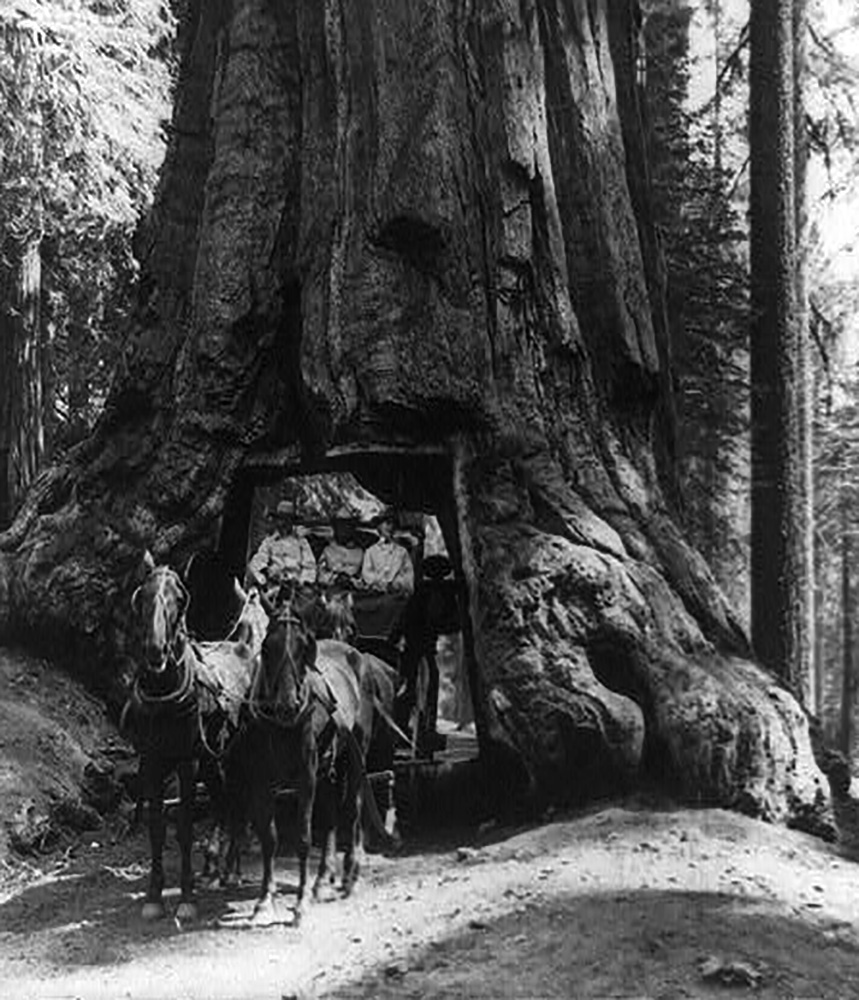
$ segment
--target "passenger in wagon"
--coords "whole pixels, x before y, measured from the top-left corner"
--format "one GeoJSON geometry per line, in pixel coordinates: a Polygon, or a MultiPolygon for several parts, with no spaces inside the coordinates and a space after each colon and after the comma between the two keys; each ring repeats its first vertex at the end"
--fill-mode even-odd
{"type": "Polygon", "coordinates": [[[249,582],[258,585],[268,599],[274,601],[282,585],[291,581],[301,584],[315,584],[317,577],[316,561],[305,532],[300,527],[295,527],[290,516],[286,514],[282,503],[278,507],[279,521],[273,532],[264,538],[248,567],[249,582]]]}
{"type": "Polygon", "coordinates": [[[334,540],[327,545],[320,556],[317,568],[317,582],[323,586],[341,585],[353,589],[360,585],[364,551],[355,541],[351,525],[347,520],[337,519],[333,524],[334,540]]]}
{"type": "Polygon", "coordinates": [[[365,551],[362,565],[361,576],[364,586],[370,590],[411,595],[414,590],[414,569],[409,552],[406,548],[393,540],[393,519],[385,514],[377,525],[381,537],[365,551]]]}

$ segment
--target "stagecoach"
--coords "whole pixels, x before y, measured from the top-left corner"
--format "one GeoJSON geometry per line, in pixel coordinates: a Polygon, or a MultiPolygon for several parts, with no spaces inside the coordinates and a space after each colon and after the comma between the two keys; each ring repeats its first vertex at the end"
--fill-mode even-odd
{"type": "MultiPolygon", "coordinates": [[[[351,599],[355,630],[350,644],[371,657],[361,660],[361,671],[375,670],[373,656],[398,669],[411,664],[423,679],[417,686],[414,709],[403,716],[390,698],[389,731],[396,734],[385,757],[372,761],[368,757],[363,772],[375,787],[377,801],[395,802],[399,823],[432,816],[440,801],[435,789],[446,766],[449,777],[460,763],[479,764],[473,723],[462,715],[470,710],[459,640],[464,621],[461,585],[444,548],[438,523],[424,513],[400,515],[398,520],[415,569],[416,589],[408,598],[396,593],[371,593],[359,586],[352,588],[351,599]],[[436,710],[441,702],[449,707],[442,714],[449,734],[440,747],[436,741],[436,710]],[[436,659],[446,665],[440,698],[436,659]],[[425,811],[422,799],[429,788],[431,805],[425,811]]],[[[196,658],[201,707],[206,703],[206,679],[212,672],[212,648],[222,647],[235,659],[232,643],[237,637],[227,626],[235,612],[234,579],[244,577],[247,564],[266,534],[272,531],[281,510],[289,509],[293,520],[304,525],[317,559],[333,534],[333,521],[349,519],[368,547],[376,536],[372,522],[386,507],[361,487],[349,473],[332,475],[273,477],[263,483],[246,480],[246,486],[232,495],[215,549],[197,552],[183,578],[190,593],[178,609],[190,656],[196,658]]],[[[225,751],[206,739],[202,748],[217,763],[225,751]]],[[[226,714],[216,694],[223,685],[210,683],[214,698],[211,710],[226,714]]],[[[279,797],[293,797],[294,789],[282,786],[279,797]]],[[[385,671],[388,691],[393,695],[393,678],[385,671]]],[[[232,731],[245,731],[231,718],[232,731]]],[[[153,860],[161,848],[153,841],[153,860]]]]}
{"type": "MultiPolygon", "coordinates": [[[[400,747],[399,761],[415,758],[431,760],[440,743],[428,737],[435,731],[438,690],[437,671],[428,670],[439,636],[455,637],[461,630],[460,593],[437,523],[422,513],[397,511],[395,539],[409,551],[415,574],[415,592],[409,596],[393,592],[371,592],[345,582],[341,593],[350,595],[356,630],[353,642],[360,650],[374,654],[398,670],[413,656],[418,674],[416,714],[400,719],[403,728],[409,727],[411,748],[400,747]]],[[[308,540],[317,561],[334,534],[334,521],[346,524],[356,544],[365,549],[379,536],[373,525],[389,509],[347,473],[290,476],[254,491],[245,563],[251,560],[264,538],[289,519],[308,540]]],[[[460,693],[466,685],[459,683],[460,693]]]]}

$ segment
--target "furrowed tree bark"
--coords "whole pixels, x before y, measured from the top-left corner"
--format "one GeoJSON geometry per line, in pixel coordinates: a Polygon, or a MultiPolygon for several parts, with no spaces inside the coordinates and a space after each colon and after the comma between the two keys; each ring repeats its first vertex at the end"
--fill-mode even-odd
{"type": "MultiPolygon", "coordinates": [[[[41,467],[45,447],[42,392],[43,379],[40,311],[42,212],[41,191],[25,182],[21,189],[4,193],[5,204],[0,219],[0,529],[6,528],[41,467]]],[[[42,163],[42,109],[38,99],[41,69],[38,48],[40,41],[30,30],[9,27],[3,42],[14,50],[18,72],[14,97],[20,104],[19,115],[22,125],[15,148],[3,151],[25,178],[39,177],[42,163]]]]}
{"type": "MultiPolygon", "coordinates": [[[[842,642],[842,689],[841,693],[839,738],[840,748],[848,760],[852,759],[854,736],[854,715],[856,682],[855,673],[855,655],[852,626],[854,610],[851,573],[852,559],[852,541],[847,513],[843,506],[845,502],[842,498],[841,578],[842,642]]],[[[842,497],[847,493],[842,490],[842,497]]]]}
{"type": "Polygon", "coordinates": [[[815,568],[814,546],[815,528],[814,522],[813,431],[813,372],[807,284],[807,256],[808,216],[807,193],[808,141],[806,118],[805,81],[807,66],[807,0],[794,0],[792,18],[794,106],[793,110],[796,255],[797,349],[798,356],[799,432],[801,461],[800,480],[800,502],[804,511],[799,526],[802,551],[800,585],[805,595],[800,613],[804,619],[801,625],[800,658],[797,666],[799,686],[804,704],[813,711],[817,700],[815,652],[816,648],[815,568]]]}
{"type": "MultiPolygon", "coordinates": [[[[0,547],[0,620],[6,631],[61,635],[105,685],[127,671],[134,656],[126,614],[143,544],[177,565],[219,531],[242,536],[236,511],[250,510],[251,456],[291,451],[311,469],[345,448],[366,457],[383,446],[442,451],[451,471],[436,498],[464,585],[469,613],[465,631],[482,757],[508,803],[574,799],[647,774],[684,795],[778,818],[807,809],[819,788],[801,710],[791,696],[748,659],[748,640],[700,556],[683,540],[663,491],[672,484],[670,370],[659,245],[649,214],[647,176],[633,59],[637,4],[440,0],[430,3],[225,0],[190,5],[171,142],[152,214],[140,239],[141,297],[114,392],[96,432],[64,462],[45,471],[0,547]]],[[[393,477],[406,507],[416,484],[436,491],[418,460],[393,477]]],[[[387,470],[364,463],[371,490],[387,470]]]]}
{"type": "Polygon", "coordinates": [[[810,528],[805,486],[803,435],[805,420],[800,312],[797,291],[795,116],[793,0],[769,0],[753,5],[750,21],[751,293],[752,478],[751,607],[753,645],[759,657],[802,698],[809,663],[807,549],[810,528]]]}

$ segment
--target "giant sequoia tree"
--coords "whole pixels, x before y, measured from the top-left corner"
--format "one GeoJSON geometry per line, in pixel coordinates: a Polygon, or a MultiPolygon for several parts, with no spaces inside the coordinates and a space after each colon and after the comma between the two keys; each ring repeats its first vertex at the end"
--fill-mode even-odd
{"type": "Polygon", "coordinates": [[[129,654],[126,608],[143,544],[175,563],[216,535],[225,555],[241,565],[253,484],[283,461],[305,470],[345,463],[385,499],[438,511],[468,596],[467,644],[481,751],[492,773],[537,800],[584,791],[594,780],[646,771],[698,798],[779,815],[813,798],[817,785],[802,713],[791,697],[748,660],[746,639],[702,560],[684,541],[663,498],[671,477],[671,415],[662,259],[651,221],[639,91],[636,85],[637,5],[631,2],[535,0],[472,2],[192,0],[183,31],[183,56],[170,145],[155,204],[140,242],[143,273],[136,315],[106,413],[89,440],[39,479],[14,525],[0,540],[0,619],[6,632],[59,637],[103,684],[121,674],[129,654]]]}

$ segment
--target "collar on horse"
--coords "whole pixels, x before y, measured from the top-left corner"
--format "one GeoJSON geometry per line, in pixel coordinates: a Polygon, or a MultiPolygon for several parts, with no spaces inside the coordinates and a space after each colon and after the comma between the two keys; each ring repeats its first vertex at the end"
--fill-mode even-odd
{"type": "Polygon", "coordinates": [[[134,682],[133,695],[141,705],[151,711],[162,710],[182,711],[189,708],[196,703],[195,674],[193,667],[193,657],[188,655],[189,649],[184,623],[180,622],[168,651],[165,671],[172,666],[178,671],[178,683],[174,688],[162,694],[154,694],[146,690],[142,682],[146,675],[139,672],[134,682]]]}

